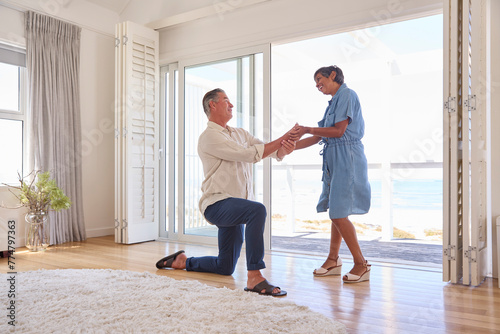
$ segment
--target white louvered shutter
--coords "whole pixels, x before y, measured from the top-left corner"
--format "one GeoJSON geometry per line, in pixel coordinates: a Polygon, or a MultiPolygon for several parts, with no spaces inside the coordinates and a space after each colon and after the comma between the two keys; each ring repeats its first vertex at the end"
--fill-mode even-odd
{"type": "Polygon", "coordinates": [[[486,25],[486,0],[445,0],[444,5],[444,99],[444,176],[443,277],[443,281],[477,286],[483,281],[487,271],[487,246],[486,224],[491,218],[487,208],[491,205],[491,199],[488,195],[490,186],[487,181],[488,167],[488,148],[491,144],[488,134],[487,102],[490,98],[485,64],[487,39],[486,25]]]}
{"type": "Polygon", "coordinates": [[[117,24],[116,55],[116,108],[115,119],[116,127],[115,150],[115,242],[128,244],[158,239],[159,227],[159,92],[158,32],[130,22],[117,24]]]}
{"type": "Polygon", "coordinates": [[[466,100],[465,105],[469,112],[470,149],[470,177],[471,181],[470,198],[471,205],[470,216],[470,238],[464,253],[470,267],[470,275],[469,284],[475,286],[481,284],[487,274],[488,268],[487,253],[488,249],[487,238],[487,221],[492,221],[487,209],[491,202],[487,195],[491,190],[487,189],[492,186],[487,181],[487,165],[488,159],[487,150],[491,145],[488,134],[487,104],[489,99],[488,95],[491,91],[486,82],[488,67],[486,63],[487,55],[486,0],[476,1],[469,0],[469,20],[471,45],[469,54],[470,78],[470,91],[466,100]]]}

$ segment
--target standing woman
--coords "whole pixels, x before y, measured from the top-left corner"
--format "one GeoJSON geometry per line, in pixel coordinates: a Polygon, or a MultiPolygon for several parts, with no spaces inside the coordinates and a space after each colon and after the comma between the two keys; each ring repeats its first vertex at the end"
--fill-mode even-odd
{"type": "Polygon", "coordinates": [[[296,149],[306,148],[321,141],[324,147],[321,153],[323,157],[323,187],[317,208],[317,212],[326,212],[329,208],[329,215],[332,221],[330,249],[328,257],[322,266],[314,270],[314,276],[340,275],[342,262],[339,256],[339,250],[343,237],[354,259],[354,267],[343,278],[344,283],[355,283],[369,280],[371,266],[364,258],[360,248],[354,226],[348,217],[352,214],[363,214],[368,212],[370,207],[371,191],[367,173],[367,162],[361,140],[364,134],[364,122],[358,95],[345,84],[342,70],[336,66],[321,67],[315,72],[314,77],[317,89],[324,94],[332,96],[323,118],[316,127],[296,126],[294,140],[298,140],[305,134],[313,135],[296,142],[296,149]]]}

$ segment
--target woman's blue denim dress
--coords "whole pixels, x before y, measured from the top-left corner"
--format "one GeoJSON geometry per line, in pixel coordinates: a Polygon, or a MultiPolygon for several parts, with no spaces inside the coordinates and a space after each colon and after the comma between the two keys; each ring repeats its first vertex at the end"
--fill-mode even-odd
{"type": "Polygon", "coordinates": [[[361,141],[364,134],[364,122],[358,95],[344,83],[330,101],[323,119],[318,123],[318,127],[331,127],[344,120],[349,119],[349,123],[343,136],[339,138],[322,138],[323,148],[321,152],[323,159],[323,189],[317,207],[317,212],[326,212],[329,208],[329,215],[331,219],[344,218],[352,214],[363,214],[369,211],[371,199],[371,189],[368,181],[367,162],[364,152],[364,147],[361,141]]]}

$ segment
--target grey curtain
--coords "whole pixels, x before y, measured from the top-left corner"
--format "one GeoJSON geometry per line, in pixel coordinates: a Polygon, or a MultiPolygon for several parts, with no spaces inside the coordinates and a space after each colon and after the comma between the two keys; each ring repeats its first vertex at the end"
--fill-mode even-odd
{"type": "Polygon", "coordinates": [[[26,48],[26,66],[29,74],[30,92],[29,125],[30,129],[29,162],[30,170],[50,171],[57,184],[72,201],[72,205],[69,209],[50,213],[51,244],[58,244],[70,241],[80,241],[86,239],[82,200],[81,131],[79,81],[80,55],[80,40],[81,28],[44,15],[28,11],[25,16],[26,48]]]}

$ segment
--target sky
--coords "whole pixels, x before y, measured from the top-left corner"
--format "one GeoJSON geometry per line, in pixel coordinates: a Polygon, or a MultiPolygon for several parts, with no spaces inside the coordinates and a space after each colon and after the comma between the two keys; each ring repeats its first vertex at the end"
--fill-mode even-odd
{"type": "MultiPolygon", "coordinates": [[[[277,137],[285,129],[296,122],[309,126],[315,126],[321,119],[331,96],[325,96],[316,89],[313,79],[314,72],[321,66],[336,65],[343,70],[347,86],[356,91],[360,99],[365,121],[365,136],[363,140],[369,163],[392,162],[411,162],[442,161],[442,103],[443,99],[442,66],[442,47],[443,41],[442,14],[377,27],[274,46],[272,50],[272,96],[273,136],[277,137]]],[[[319,148],[310,148],[311,152],[299,152],[288,159],[288,163],[296,163],[316,161],[320,163],[318,155],[319,148]]]]}

